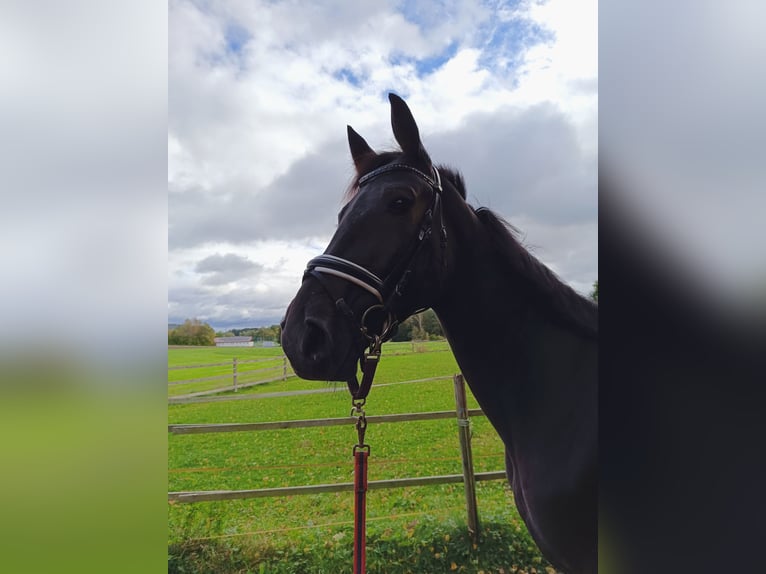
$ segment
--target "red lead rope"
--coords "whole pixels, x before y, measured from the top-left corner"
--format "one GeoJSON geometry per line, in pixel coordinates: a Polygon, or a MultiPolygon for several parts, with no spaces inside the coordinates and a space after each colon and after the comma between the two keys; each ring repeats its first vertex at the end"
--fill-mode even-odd
{"type": "Polygon", "coordinates": [[[353,574],[365,574],[366,570],[366,495],[368,486],[367,479],[368,458],[370,451],[370,446],[365,444],[364,437],[367,425],[364,407],[367,395],[370,390],[380,355],[381,337],[374,337],[369,350],[365,354],[362,362],[363,378],[361,385],[356,382],[356,377],[348,382],[352,397],[352,407],[351,416],[357,416],[356,428],[358,435],[358,443],[353,447],[354,461],[354,537],[353,560],[353,574]]]}
{"type": "Polygon", "coordinates": [[[353,450],[354,458],[354,537],[353,560],[353,574],[365,574],[366,570],[366,504],[368,459],[370,451],[369,445],[364,444],[364,436],[367,423],[361,402],[353,404],[358,417],[356,426],[359,439],[353,450]]]}
{"type": "Polygon", "coordinates": [[[369,447],[365,449],[355,449],[354,454],[355,461],[354,482],[355,499],[354,502],[354,531],[353,570],[354,574],[365,574],[366,570],[366,503],[367,481],[367,459],[369,455],[369,447]]]}

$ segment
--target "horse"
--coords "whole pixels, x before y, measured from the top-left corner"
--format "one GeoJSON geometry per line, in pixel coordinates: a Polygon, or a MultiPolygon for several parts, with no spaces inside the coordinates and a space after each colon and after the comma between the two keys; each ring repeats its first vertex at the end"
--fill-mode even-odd
{"type": "Polygon", "coordinates": [[[338,227],[324,253],[310,261],[299,289],[282,319],[281,344],[296,373],[304,379],[347,382],[353,396],[358,398],[357,361],[365,372],[366,348],[379,349],[380,343],[391,337],[397,324],[424,308],[432,308],[439,319],[458,364],[477,401],[504,443],[507,475],[518,511],[542,554],[556,568],[570,574],[587,574],[597,571],[597,405],[598,305],[574,291],[522,246],[513,227],[488,209],[469,206],[463,176],[451,167],[433,164],[421,141],[419,130],[408,105],[397,95],[389,94],[392,131],[401,150],[376,152],[348,125],[348,142],[356,172],[338,216],[338,227]]]}

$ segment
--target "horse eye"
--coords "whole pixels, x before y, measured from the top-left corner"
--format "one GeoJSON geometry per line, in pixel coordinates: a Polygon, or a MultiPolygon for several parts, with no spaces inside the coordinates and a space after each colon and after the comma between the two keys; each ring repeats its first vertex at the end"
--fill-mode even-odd
{"type": "Polygon", "coordinates": [[[388,205],[389,210],[396,213],[400,213],[408,209],[412,203],[412,199],[404,197],[398,197],[390,202],[388,205]]]}

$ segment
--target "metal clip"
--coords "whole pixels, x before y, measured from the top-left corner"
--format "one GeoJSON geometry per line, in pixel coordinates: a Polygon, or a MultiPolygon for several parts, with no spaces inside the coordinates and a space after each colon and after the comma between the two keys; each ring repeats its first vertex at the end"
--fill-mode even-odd
{"type": "Polygon", "coordinates": [[[364,355],[369,356],[373,355],[377,356],[376,358],[380,356],[381,352],[382,339],[380,335],[374,335],[370,344],[369,352],[364,355]]]}
{"type": "Polygon", "coordinates": [[[354,416],[358,417],[363,415],[364,413],[363,407],[366,403],[366,399],[352,399],[352,408],[349,416],[354,417],[354,416]]]}
{"type": "Polygon", "coordinates": [[[358,435],[358,444],[357,444],[360,448],[365,446],[364,439],[365,434],[367,426],[367,422],[365,414],[362,409],[358,416],[356,426],[357,431],[358,435]]]}

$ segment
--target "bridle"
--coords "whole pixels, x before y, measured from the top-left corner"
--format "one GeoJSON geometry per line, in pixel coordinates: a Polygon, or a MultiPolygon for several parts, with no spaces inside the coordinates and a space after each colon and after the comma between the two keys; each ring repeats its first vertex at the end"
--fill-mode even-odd
{"type": "Polygon", "coordinates": [[[349,260],[330,254],[319,255],[308,262],[303,278],[312,277],[316,278],[335,303],[337,309],[348,318],[353,328],[359,330],[368,342],[368,347],[359,358],[363,375],[361,385],[355,376],[347,381],[355,405],[362,406],[369,392],[380,355],[381,344],[393,336],[400,321],[422,309],[407,312],[401,316],[396,313],[397,303],[405,293],[416,257],[433,233],[434,218],[438,213],[442,264],[445,264],[444,252],[446,248],[447,234],[441,207],[442,184],[438,170],[432,166],[433,178],[412,166],[400,163],[393,163],[378,168],[362,176],[357,182],[360,188],[381,175],[396,171],[406,171],[414,174],[427,183],[432,191],[431,203],[421,218],[417,236],[409,250],[394,266],[383,280],[362,266],[349,260]],[[377,302],[367,308],[358,319],[342,296],[335,293],[332,285],[326,281],[326,276],[334,276],[351,283],[373,295],[377,302]],[[380,333],[376,333],[369,322],[378,312],[384,316],[380,333]]]}

